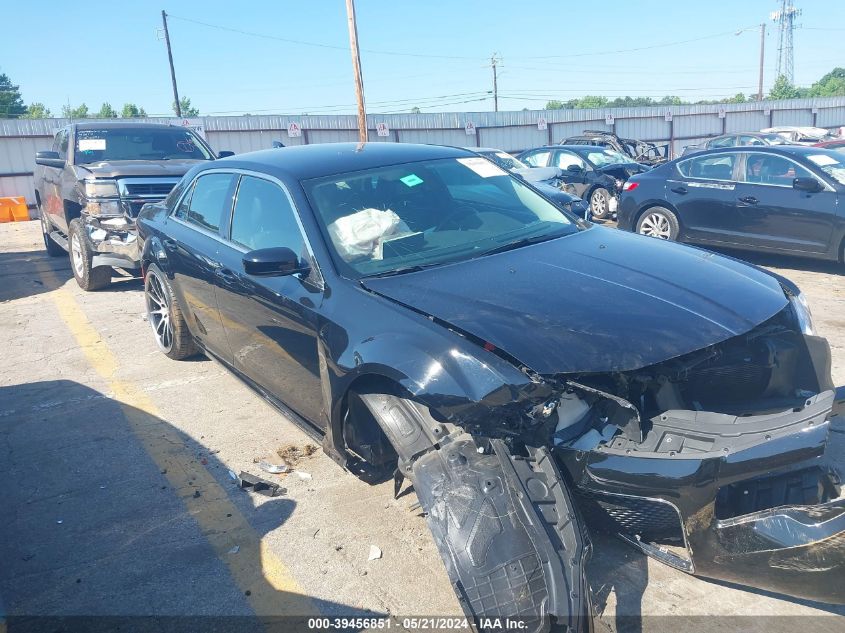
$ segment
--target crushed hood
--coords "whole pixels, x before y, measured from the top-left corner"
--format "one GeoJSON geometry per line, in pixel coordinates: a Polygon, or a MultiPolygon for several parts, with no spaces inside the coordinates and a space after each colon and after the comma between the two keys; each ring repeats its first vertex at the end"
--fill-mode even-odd
{"type": "Polygon", "coordinates": [[[600,172],[622,180],[626,180],[634,175],[648,171],[650,171],[651,167],[646,165],[641,164],[629,163],[630,164],[616,165],[610,165],[596,169],[600,172]]]}
{"type": "Polygon", "coordinates": [[[494,255],[390,277],[362,279],[365,288],[445,322],[499,348],[539,374],[621,371],[634,370],[700,349],[748,331],[783,309],[788,302],[777,280],[765,272],[706,251],[602,227],[595,227],[564,237],[494,255]]]}
{"type": "Polygon", "coordinates": [[[104,161],[87,164],[80,164],[75,166],[82,172],[90,172],[95,178],[113,178],[129,176],[136,176],[181,177],[197,164],[208,162],[201,160],[187,160],[183,159],[177,160],[134,160],[104,161]]]}

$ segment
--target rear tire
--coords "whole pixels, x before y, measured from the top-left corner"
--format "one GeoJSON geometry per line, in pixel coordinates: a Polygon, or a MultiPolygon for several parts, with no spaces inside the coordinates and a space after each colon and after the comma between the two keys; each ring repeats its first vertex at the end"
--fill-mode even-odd
{"type": "Polygon", "coordinates": [[[606,188],[599,187],[593,191],[590,197],[590,206],[591,214],[594,219],[604,219],[610,216],[610,199],[611,197],[609,192],[606,188]]]}
{"type": "Polygon", "coordinates": [[[154,337],[159,348],[165,355],[174,360],[180,360],[188,358],[197,354],[199,350],[189,330],[180,305],[165,274],[155,264],[151,264],[147,271],[144,282],[147,317],[153,331],[154,337]]]}
{"type": "Polygon", "coordinates": [[[73,274],[79,286],[84,290],[89,291],[101,289],[109,285],[111,281],[112,268],[107,266],[93,267],[93,260],[94,253],[89,241],[81,218],[75,218],[70,222],[68,234],[69,253],[73,274]]]}
{"type": "Polygon", "coordinates": [[[636,232],[643,235],[671,241],[677,241],[680,233],[679,222],[677,217],[673,212],[666,208],[662,207],[653,207],[646,210],[640,217],[636,226],[636,232]]]}
{"type": "Polygon", "coordinates": [[[47,218],[44,210],[39,207],[39,212],[46,252],[51,257],[58,257],[66,254],[63,248],[50,237],[50,233],[52,229],[51,224],[47,218]]]}

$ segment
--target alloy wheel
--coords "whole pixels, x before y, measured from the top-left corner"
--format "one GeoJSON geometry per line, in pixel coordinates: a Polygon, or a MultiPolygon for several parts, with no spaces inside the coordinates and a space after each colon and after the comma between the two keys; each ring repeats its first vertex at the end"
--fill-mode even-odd
{"type": "Polygon", "coordinates": [[[79,236],[74,232],[71,236],[71,259],[73,267],[78,277],[80,278],[84,277],[84,268],[85,268],[82,249],[79,236]]]}
{"type": "Polygon", "coordinates": [[[146,293],[147,314],[157,342],[160,348],[167,353],[173,347],[173,334],[170,305],[170,296],[161,280],[156,273],[149,272],[146,293]]]}
{"type": "Polygon", "coordinates": [[[671,238],[671,226],[668,219],[664,215],[657,213],[650,213],[642,221],[640,227],[640,234],[661,239],[667,240],[671,238]]]}

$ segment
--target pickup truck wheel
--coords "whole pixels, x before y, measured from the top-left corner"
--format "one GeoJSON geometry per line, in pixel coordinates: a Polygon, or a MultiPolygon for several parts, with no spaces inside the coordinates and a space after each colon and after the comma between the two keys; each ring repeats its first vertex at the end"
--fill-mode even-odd
{"type": "Polygon", "coordinates": [[[39,209],[42,228],[43,237],[47,254],[51,257],[56,257],[65,255],[65,250],[50,237],[50,235],[52,228],[48,219],[47,221],[46,215],[43,209],[39,209]]]}
{"type": "Polygon", "coordinates": [[[78,284],[83,290],[90,291],[100,289],[109,285],[111,281],[112,271],[111,267],[93,267],[93,253],[81,218],[76,218],[70,222],[68,234],[70,262],[74,276],[78,284]]]}
{"type": "Polygon", "coordinates": [[[590,197],[590,206],[592,217],[595,219],[604,219],[610,215],[610,194],[607,189],[600,187],[593,191],[590,197]]]}
{"type": "Polygon", "coordinates": [[[157,266],[151,264],[145,277],[145,298],[148,320],[151,326],[158,347],[165,355],[175,360],[181,360],[197,354],[199,350],[189,330],[179,303],[166,277],[157,266]]]}

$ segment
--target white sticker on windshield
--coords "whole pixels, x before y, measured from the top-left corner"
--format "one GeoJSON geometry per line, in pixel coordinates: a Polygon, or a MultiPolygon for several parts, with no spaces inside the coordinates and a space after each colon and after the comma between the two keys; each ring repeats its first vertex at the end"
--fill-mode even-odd
{"type": "Polygon", "coordinates": [[[457,161],[470,169],[483,178],[506,175],[508,173],[496,165],[485,158],[477,157],[470,158],[459,158],[457,161]]]}
{"type": "Polygon", "coordinates": [[[825,165],[838,164],[839,162],[836,158],[826,155],[811,155],[807,158],[819,166],[825,165]]]}
{"type": "Polygon", "coordinates": [[[95,138],[78,139],[78,151],[83,151],[106,150],[106,139],[102,138],[101,139],[95,138]]]}

